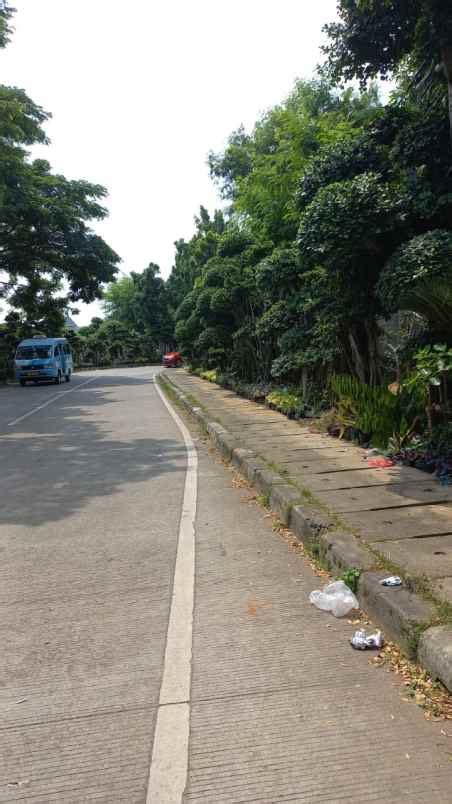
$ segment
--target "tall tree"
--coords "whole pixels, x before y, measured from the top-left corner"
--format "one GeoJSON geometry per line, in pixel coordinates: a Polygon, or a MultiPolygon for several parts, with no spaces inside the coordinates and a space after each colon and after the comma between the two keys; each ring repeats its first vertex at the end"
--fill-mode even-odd
{"type": "MultiPolygon", "coordinates": [[[[89,302],[101,296],[103,284],[113,280],[120,257],[91,229],[90,222],[104,219],[107,213],[102,203],[107,191],[102,186],[84,181],[74,181],[52,173],[49,163],[42,159],[30,161],[26,147],[48,142],[43,126],[50,115],[29,98],[23,90],[0,85],[0,296],[5,297],[11,306],[23,311],[28,318],[36,320],[53,318],[61,324],[63,309],[79,300],[89,302]]],[[[10,32],[9,22],[14,9],[3,3],[0,7],[0,47],[7,43],[10,32]]]]}
{"type": "Polygon", "coordinates": [[[216,210],[211,218],[206,208],[201,205],[199,215],[194,218],[196,230],[194,236],[188,242],[183,239],[176,241],[175,246],[176,250],[174,266],[166,283],[167,296],[170,313],[174,319],[177,309],[192,288],[203,267],[209,259],[217,253],[218,242],[226,227],[225,218],[222,211],[216,210]]]}
{"type": "Polygon", "coordinates": [[[159,275],[160,269],[156,264],[150,263],[148,267],[141,273],[132,272],[130,276],[124,277],[118,281],[109,285],[104,294],[104,308],[108,319],[118,321],[136,332],[145,333],[153,338],[156,344],[166,344],[172,338],[173,328],[168,306],[168,296],[164,281],[159,275]]]}
{"type": "Polygon", "coordinates": [[[4,48],[9,42],[12,31],[10,24],[11,19],[16,9],[10,6],[3,0],[1,0],[0,5],[0,48],[4,48]]]}
{"type": "Polygon", "coordinates": [[[295,238],[299,216],[295,201],[295,194],[301,173],[312,158],[323,147],[358,135],[364,122],[374,116],[379,104],[378,93],[374,87],[360,95],[350,89],[340,94],[333,91],[327,82],[315,79],[310,81],[298,81],[290,94],[283,103],[271,109],[260,118],[249,135],[241,128],[232,134],[224,153],[209,155],[210,174],[219,186],[222,195],[232,201],[232,210],[242,219],[257,238],[269,238],[276,245],[287,244],[295,238]]]}
{"type": "Polygon", "coordinates": [[[102,285],[113,279],[120,258],[87,224],[92,220],[101,220],[108,214],[99,201],[107,194],[103,187],[83,181],[70,181],[61,176],[52,174],[48,162],[37,160],[30,164],[19,154],[5,164],[0,151],[0,194],[3,200],[0,217],[0,269],[7,277],[7,300],[14,307],[20,308],[33,318],[40,318],[39,307],[47,307],[53,296],[56,307],[67,306],[79,300],[90,302],[101,296],[102,285]]]}
{"type": "Polygon", "coordinates": [[[109,284],[103,294],[103,308],[107,318],[114,319],[123,323],[132,328],[136,328],[138,321],[138,315],[136,295],[137,295],[137,287],[133,275],[122,277],[115,282],[109,284]]]}
{"type": "Polygon", "coordinates": [[[441,85],[447,90],[450,130],[452,141],[452,6],[449,0],[338,0],[339,21],[324,26],[330,41],[323,49],[327,57],[325,69],[329,77],[338,82],[358,78],[364,86],[368,80],[379,76],[386,77],[409,59],[416,88],[429,92],[431,98],[439,84],[441,94],[441,85]]]}

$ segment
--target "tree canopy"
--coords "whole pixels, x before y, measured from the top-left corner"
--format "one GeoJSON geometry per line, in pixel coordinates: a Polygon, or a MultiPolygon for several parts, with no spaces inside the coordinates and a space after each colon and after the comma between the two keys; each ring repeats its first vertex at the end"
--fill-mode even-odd
{"type": "Polygon", "coordinates": [[[325,72],[332,80],[340,83],[357,77],[363,87],[369,79],[379,76],[384,78],[393,73],[405,62],[410,62],[413,88],[422,95],[427,95],[431,102],[448,96],[450,127],[452,138],[452,12],[449,0],[338,0],[339,21],[324,26],[330,41],[323,48],[327,58],[325,72]]]}
{"type": "MultiPolygon", "coordinates": [[[[49,163],[42,159],[31,160],[26,149],[36,144],[48,144],[44,126],[50,115],[28,97],[24,90],[0,85],[0,291],[11,307],[21,312],[25,320],[52,321],[55,327],[61,328],[65,310],[78,301],[90,302],[101,296],[103,284],[113,281],[120,258],[91,227],[92,222],[103,220],[107,214],[103,201],[108,193],[104,187],[84,180],[71,180],[53,173],[49,163]]],[[[4,3],[0,10],[0,46],[5,46],[11,33],[10,22],[13,9],[4,3]]]]}
{"type": "Polygon", "coordinates": [[[0,5],[0,48],[4,48],[10,40],[12,29],[10,23],[15,10],[13,7],[8,5],[8,3],[3,1],[0,5]]]}
{"type": "Polygon", "coordinates": [[[108,320],[114,320],[128,327],[130,331],[145,333],[153,340],[156,348],[161,344],[167,344],[172,340],[173,328],[170,316],[168,294],[164,281],[160,276],[160,268],[155,264],[151,262],[142,273],[131,272],[130,276],[124,276],[114,283],[110,284],[103,295],[103,306],[108,320]]]}
{"type": "MultiPolygon", "coordinates": [[[[452,218],[450,186],[451,156],[447,118],[439,106],[428,107],[412,95],[404,100],[402,91],[387,106],[381,106],[374,86],[358,94],[350,89],[339,91],[324,79],[298,83],[286,102],[268,111],[249,134],[242,128],[233,133],[224,152],[208,156],[211,173],[229,207],[221,219],[221,228],[203,211],[191,242],[177,242],[176,263],[167,285],[172,294],[178,342],[190,362],[250,381],[306,383],[324,383],[327,372],[344,371],[371,385],[381,383],[385,370],[381,344],[382,322],[397,309],[420,309],[418,276],[420,264],[436,279],[446,276],[452,218]]],[[[363,81],[378,74],[376,69],[362,75],[363,81]]],[[[433,285],[430,308],[423,300],[423,311],[433,309],[433,285]]],[[[350,75],[338,68],[343,79],[350,75]]]]}
{"type": "Polygon", "coordinates": [[[166,282],[155,264],[114,281],[118,258],[89,226],[104,216],[104,188],[54,175],[45,161],[30,161],[25,149],[36,142],[46,142],[43,126],[49,116],[20,90],[0,86],[0,196],[4,209],[0,222],[0,269],[9,276],[7,292],[10,303],[32,319],[59,317],[66,305],[99,297],[106,282],[104,302],[105,321],[95,320],[80,333],[81,345],[93,360],[126,358],[135,343],[143,358],[176,343],[192,366],[212,369],[241,381],[301,385],[305,394],[311,389],[325,389],[332,373],[346,373],[362,383],[377,385],[387,381],[383,333],[386,323],[396,312],[410,310],[422,316],[423,339],[440,336],[452,344],[450,276],[452,269],[452,156],[447,98],[452,106],[452,8],[447,0],[338,0],[339,20],[326,26],[325,63],[318,77],[298,81],[286,99],[260,116],[249,132],[242,126],[233,131],[223,152],[208,154],[209,169],[225,207],[212,213],[201,205],[191,239],[176,239],[174,265],[166,282]],[[392,77],[395,88],[386,104],[381,103],[375,79],[392,77]],[[346,85],[351,79],[359,79],[359,91],[346,85]]]}

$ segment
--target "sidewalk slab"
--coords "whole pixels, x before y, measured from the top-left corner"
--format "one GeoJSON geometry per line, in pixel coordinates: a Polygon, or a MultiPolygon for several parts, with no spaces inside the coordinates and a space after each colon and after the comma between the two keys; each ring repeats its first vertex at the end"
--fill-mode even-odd
{"type": "Polygon", "coordinates": [[[361,537],[369,543],[387,540],[397,540],[403,538],[411,538],[446,535],[452,533],[452,506],[434,505],[425,505],[385,510],[351,513],[347,514],[347,520],[355,529],[359,530],[361,537]]]}
{"type": "Polygon", "coordinates": [[[414,576],[426,576],[430,578],[442,578],[452,576],[452,534],[440,536],[421,538],[410,538],[397,541],[374,542],[373,547],[384,555],[392,562],[404,567],[407,572],[414,576]]]}
{"type": "Polygon", "coordinates": [[[409,467],[396,467],[391,468],[371,469],[364,469],[326,473],[324,472],[305,479],[311,490],[323,491],[348,489],[411,483],[426,483],[426,478],[420,472],[409,467]]]}
{"type": "Polygon", "coordinates": [[[319,491],[316,495],[321,502],[327,504],[337,512],[371,511],[432,503],[447,503],[452,501],[452,487],[445,488],[433,480],[426,479],[425,483],[394,484],[389,486],[346,489],[338,491],[319,491]]]}
{"type": "Polygon", "coordinates": [[[327,455],[325,451],[307,454],[306,451],[300,453],[284,451],[279,448],[275,448],[272,452],[273,460],[282,466],[291,465],[291,473],[295,474],[301,477],[309,477],[315,475],[322,475],[328,473],[337,473],[345,471],[362,470],[366,468],[362,458],[358,456],[336,455],[331,457],[327,455]]]}
{"type": "Polygon", "coordinates": [[[432,589],[435,595],[442,601],[452,605],[452,578],[442,578],[434,582],[432,589]]]}

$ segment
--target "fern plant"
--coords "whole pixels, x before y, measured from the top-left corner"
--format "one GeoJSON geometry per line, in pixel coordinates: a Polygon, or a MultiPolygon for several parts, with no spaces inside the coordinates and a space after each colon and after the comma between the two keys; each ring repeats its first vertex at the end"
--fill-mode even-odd
{"type": "Polygon", "coordinates": [[[422,413],[422,400],[417,392],[402,388],[395,394],[383,387],[372,387],[363,383],[349,375],[335,375],[331,381],[331,387],[337,399],[338,415],[342,437],[348,427],[353,427],[367,435],[375,446],[385,449],[389,446],[400,449],[408,443],[419,424],[422,413]]]}

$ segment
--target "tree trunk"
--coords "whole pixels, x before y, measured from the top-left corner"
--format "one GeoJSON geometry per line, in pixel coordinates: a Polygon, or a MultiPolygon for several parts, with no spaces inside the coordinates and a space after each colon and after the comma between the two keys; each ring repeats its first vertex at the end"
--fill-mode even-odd
{"type": "Polygon", "coordinates": [[[366,383],[366,375],[365,366],[354,336],[352,332],[349,332],[349,341],[351,348],[355,370],[356,373],[359,379],[362,383],[366,383]]]}
{"type": "Polygon", "coordinates": [[[452,45],[442,47],[441,53],[444,71],[447,80],[448,86],[449,117],[451,146],[452,144],[452,45]]]}
{"type": "Polygon", "coordinates": [[[432,435],[433,429],[433,425],[432,406],[430,400],[429,401],[426,407],[427,427],[428,433],[431,437],[432,435]]]}
{"type": "Polygon", "coordinates": [[[368,345],[369,378],[369,385],[374,386],[378,384],[380,376],[378,353],[378,336],[376,331],[375,322],[372,320],[365,320],[364,325],[366,333],[368,345]]]}

